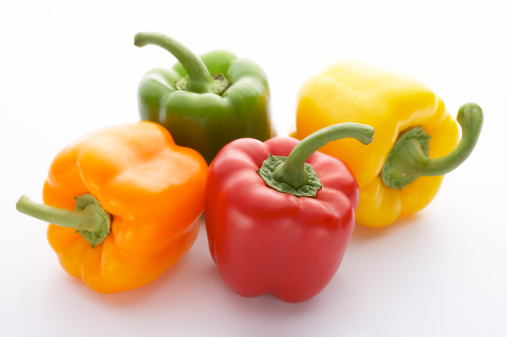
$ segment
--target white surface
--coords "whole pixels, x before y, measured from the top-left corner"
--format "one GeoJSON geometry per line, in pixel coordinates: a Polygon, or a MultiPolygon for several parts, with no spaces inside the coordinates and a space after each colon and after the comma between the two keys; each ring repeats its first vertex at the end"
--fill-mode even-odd
{"type": "Polygon", "coordinates": [[[504,47],[507,30],[503,1],[294,1],[290,2],[260,1],[113,1],[4,1],[0,6],[0,114],[0,166],[2,225],[2,244],[0,248],[0,323],[3,336],[370,336],[507,336],[507,243],[505,149],[507,54],[504,47]],[[220,47],[257,61],[268,74],[272,93],[272,114],[280,134],[286,134],[294,119],[296,93],[304,80],[334,61],[355,58],[416,76],[441,95],[453,114],[464,102],[478,102],[485,112],[485,123],[479,145],[466,163],[447,177],[434,203],[418,214],[382,230],[357,226],[340,269],[328,287],[314,299],[300,304],[287,304],[268,296],[252,299],[238,297],[223,284],[210,257],[203,226],[193,249],[172,269],[154,283],[134,291],[112,295],[96,294],[61,269],[45,238],[46,225],[15,212],[14,204],[22,193],[40,201],[41,190],[51,159],[62,147],[79,136],[103,126],[137,120],[136,89],[142,74],[153,67],[170,67],[176,60],[157,47],[133,47],[133,36],[140,31],[156,31],[173,36],[200,54],[220,47]]]}

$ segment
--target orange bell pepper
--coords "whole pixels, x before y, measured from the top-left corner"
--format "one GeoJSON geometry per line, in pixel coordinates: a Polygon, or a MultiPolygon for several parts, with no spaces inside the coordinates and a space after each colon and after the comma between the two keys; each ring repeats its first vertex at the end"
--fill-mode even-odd
{"type": "Polygon", "coordinates": [[[91,288],[102,293],[113,293],[137,288],[154,280],[184,255],[194,243],[199,229],[199,218],[204,208],[204,196],[207,165],[203,157],[193,149],[177,146],[168,131],[158,124],[147,122],[137,123],[106,128],[79,139],[66,147],[57,155],[52,164],[43,191],[44,206],[22,196],[16,205],[19,211],[51,223],[48,228],[47,237],[64,270],[74,276],[79,277],[91,288]]]}

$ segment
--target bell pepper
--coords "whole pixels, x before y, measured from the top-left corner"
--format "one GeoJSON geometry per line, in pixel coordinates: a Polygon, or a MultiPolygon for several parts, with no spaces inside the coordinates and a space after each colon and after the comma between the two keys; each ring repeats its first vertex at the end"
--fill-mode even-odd
{"type": "Polygon", "coordinates": [[[483,117],[481,108],[475,104],[465,104],[459,110],[457,120],[464,131],[460,142],[457,121],[447,112],[442,99],[426,86],[413,78],[383,70],[368,64],[356,62],[339,62],[310,78],[301,86],[298,99],[295,137],[301,139],[315,131],[331,124],[349,122],[367,123],[376,129],[376,140],[369,147],[361,147],[346,139],[331,143],[323,147],[322,151],[346,162],[356,177],[360,188],[360,201],[356,215],[357,222],[370,227],[382,227],[395,222],[399,217],[412,214],[426,207],[436,195],[442,182],[444,175],[463,163],[472,151],[478,139],[482,125],[483,117]]]}
{"type": "Polygon", "coordinates": [[[55,252],[63,269],[71,275],[81,278],[87,286],[98,292],[111,293],[134,289],[153,281],[184,255],[194,243],[199,230],[199,218],[204,208],[204,194],[207,165],[201,155],[192,149],[175,145],[169,132],[160,125],[150,122],[139,122],[132,124],[109,127],[83,137],[65,147],[53,160],[43,190],[43,205],[22,196],[17,204],[17,209],[21,212],[50,223],[47,234],[48,241],[55,252]]]}
{"type": "Polygon", "coordinates": [[[236,140],[225,146],[214,159],[209,168],[206,188],[205,221],[211,255],[224,282],[235,292],[246,297],[255,297],[265,294],[272,294],[285,302],[294,303],[308,300],[320,292],[334,276],[341,262],[354,227],[354,211],[357,206],[359,194],[357,182],[350,170],[341,160],[315,151],[327,142],[344,137],[353,137],[367,145],[372,139],[374,131],[370,126],[349,123],[324,128],[300,142],[290,137],[275,137],[264,142],[247,138],[236,140]]]}
{"type": "Polygon", "coordinates": [[[150,44],[159,46],[170,52],[179,62],[171,69],[154,69],[144,75],[138,88],[138,100],[141,119],[153,121],[165,126],[171,133],[177,144],[195,149],[202,154],[209,164],[221,148],[232,140],[244,137],[250,137],[263,141],[275,135],[270,116],[270,96],[268,82],[265,74],[261,68],[251,60],[239,59],[231,52],[220,50],[210,52],[198,57],[183,45],[171,38],[158,33],[138,33],[135,37],[135,46],[142,47],[150,44]]]}

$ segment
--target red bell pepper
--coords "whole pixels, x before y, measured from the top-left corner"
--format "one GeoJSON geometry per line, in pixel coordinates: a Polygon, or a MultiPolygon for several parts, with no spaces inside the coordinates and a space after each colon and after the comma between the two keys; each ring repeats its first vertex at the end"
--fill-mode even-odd
{"type": "Polygon", "coordinates": [[[347,166],[337,158],[316,151],[330,141],[348,137],[356,138],[364,144],[371,143],[374,131],[370,126],[352,123],[345,123],[328,127],[309,136],[301,142],[289,137],[276,137],[263,142],[247,138],[235,140],[224,147],[210,165],[207,179],[205,209],[205,221],[211,255],[224,282],[237,293],[246,297],[255,297],[265,294],[272,294],[283,301],[294,303],[308,300],[320,292],[334,276],[342,260],[355,223],[354,216],[359,197],[357,181],[347,166]]]}

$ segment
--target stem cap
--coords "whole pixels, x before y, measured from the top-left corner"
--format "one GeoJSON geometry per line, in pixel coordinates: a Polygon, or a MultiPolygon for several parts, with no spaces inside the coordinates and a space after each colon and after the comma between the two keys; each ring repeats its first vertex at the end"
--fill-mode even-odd
{"type": "Polygon", "coordinates": [[[88,210],[92,213],[97,220],[96,230],[92,231],[88,230],[77,230],[76,232],[80,234],[83,238],[91,244],[92,248],[99,244],[103,242],[108,235],[110,235],[111,219],[109,214],[103,209],[98,200],[89,194],[85,194],[75,198],[76,202],[76,211],[83,211],[88,210]]]}
{"type": "Polygon", "coordinates": [[[316,172],[310,164],[306,163],[304,165],[304,169],[307,175],[308,179],[305,185],[296,188],[288,183],[276,179],[276,174],[277,168],[280,169],[280,165],[286,162],[287,157],[281,156],[274,156],[270,154],[266,160],[263,163],[262,167],[258,171],[259,174],[268,186],[280,192],[291,194],[298,197],[316,197],[317,191],[322,188],[322,186],[316,172]]]}

